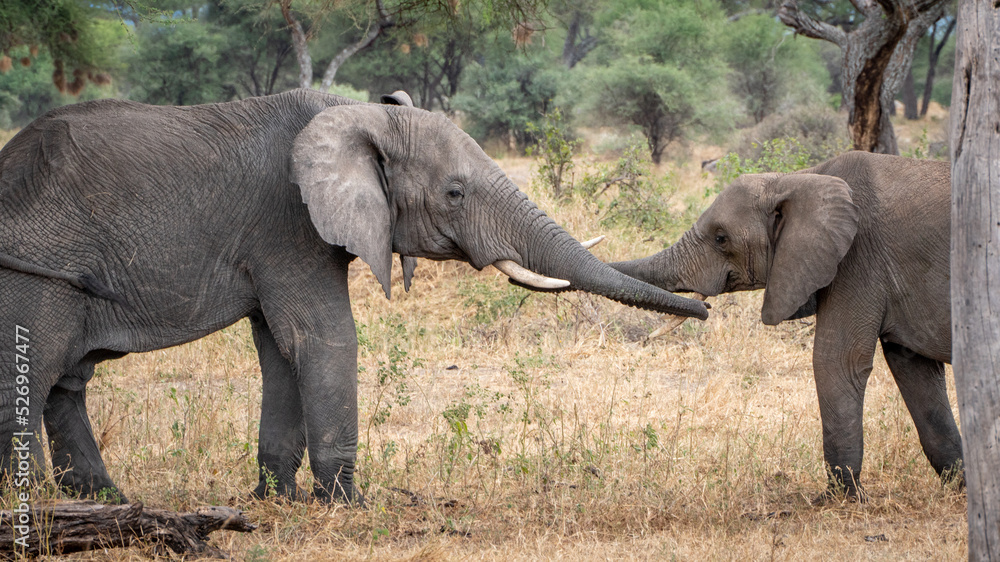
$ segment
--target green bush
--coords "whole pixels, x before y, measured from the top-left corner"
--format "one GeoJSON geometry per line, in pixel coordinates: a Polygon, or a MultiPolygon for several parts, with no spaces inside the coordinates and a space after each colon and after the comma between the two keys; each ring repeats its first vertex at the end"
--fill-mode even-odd
{"type": "Polygon", "coordinates": [[[572,194],[572,184],[564,185],[564,176],[575,167],[573,157],[581,141],[570,139],[568,129],[561,110],[557,107],[551,112],[545,115],[543,123],[539,126],[532,122],[528,123],[526,132],[537,137],[535,146],[527,148],[528,157],[537,155],[538,165],[535,176],[535,185],[550,192],[558,199],[572,194]]]}
{"type": "Polygon", "coordinates": [[[735,152],[730,152],[716,164],[717,174],[714,192],[718,192],[742,174],[749,174],[775,172],[778,173],[789,173],[807,168],[846,150],[846,146],[841,146],[839,150],[832,148],[822,148],[818,154],[811,151],[796,138],[779,138],[766,141],[752,147],[754,156],[742,158],[735,152]]]}
{"type": "Polygon", "coordinates": [[[501,139],[512,149],[528,147],[536,137],[527,130],[529,124],[550,111],[551,101],[557,95],[560,70],[553,68],[547,52],[538,49],[522,51],[515,48],[510,38],[500,41],[465,70],[461,89],[453,100],[453,107],[464,114],[463,128],[474,138],[481,142],[491,139],[501,139]]]}
{"type": "Polygon", "coordinates": [[[602,223],[607,226],[624,225],[648,231],[661,230],[673,223],[673,218],[665,212],[667,200],[676,190],[671,174],[659,180],[651,175],[651,161],[648,149],[641,140],[634,138],[620,159],[610,165],[599,165],[594,173],[584,175],[575,190],[595,207],[602,223]]]}
{"type": "Polygon", "coordinates": [[[730,87],[743,106],[753,123],[759,123],[765,118],[790,105],[822,97],[829,85],[830,79],[817,48],[817,41],[796,41],[788,34],[788,28],[767,13],[744,16],[728,24],[720,42],[723,55],[732,71],[729,79],[730,87]]]}
{"type": "Polygon", "coordinates": [[[814,104],[807,106],[800,106],[790,111],[767,116],[761,123],[745,132],[734,150],[741,158],[752,161],[765,157],[774,158],[774,155],[766,156],[765,151],[786,150],[789,148],[771,147],[769,143],[777,139],[794,140],[797,146],[796,152],[808,155],[805,165],[815,165],[849,149],[851,143],[844,116],[828,106],[821,104],[814,104]]]}

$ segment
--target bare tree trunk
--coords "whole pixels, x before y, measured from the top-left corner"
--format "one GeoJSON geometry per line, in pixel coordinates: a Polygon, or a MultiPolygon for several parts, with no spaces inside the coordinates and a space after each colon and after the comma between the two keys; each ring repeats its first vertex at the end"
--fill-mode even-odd
{"type": "Polygon", "coordinates": [[[920,117],[919,110],[919,105],[916,93],[915,81],[913,76],[912,65],[906,75],[903,85],[902,93],[904,108],[904,118],[911,120],[915,120],[920,117]]]}
{"type": "Polygon", "coordinates": [[[929,108],[936,72],[936,67],[938,63],[940,54],[954,29],[958,18],[953,18],[949,23],[941,40],[935,48],[936,23],[935,28],[930,37],[929,60],[928,72],[925,83],[922,102],[920,110],[920,116],[922,117],[926,115],[929,108]]]}
{"type": "Polygon", "coordinates": [[[384,32],[395,25],[395,20],[386,9],[382,0],[376,0],[376,7],[378,14],[377,20],[373,22],[364,36],[357,42],[341,50],[331,61],[324,73],[320,88],[321,92],[327,92],[332,87],[336,74],[343,63],[356,53],[368,47],[384,32]]]}
{"type": "Polygon", "coordinates": [[[969,561],[1000,560],[1000,7],[992,0],[959,0],[957,50],[951,110],[952,185],[951,297],[952,303],[953,365],[962,428],[968,504],[969,561]]]}
{"type": "Polygon", "coordinates": [[[279,4],[283,16],[291,31],[293,44],[300,70],[299,77],[299,88],[310,88],[312,84],[313,73],[312,68],[312,63],[307,41],[307,36],[301,23],[294,15],[291,11],[291,6],[292,0],[280,0],[279,4]]]}
{"type": "Polygon", "coordinates": [[[592,36],[583,24],[584,15],[582,11],[575,10],[567,30],[567,34],[564,44],[562,55],[562,59],[567,68],[571,69],[596,47],[598,41],[597,37],[592,36]]]}
{"type": "Polygon", "coordinates": [[[854,148],[867,151],[896,154],[898,149],[889,116],[893,107],[895,96],[900,89],[911,64],[916,42],[932,22],[939,18],[944,0],[852,0],[852,5],[866,17],[854,32],[847,33],[838,27],[815,20],[798,10],[797,0],[785,0],[779,8],[779,19],[798,33],[838,44],[843,55],[842,76],[844,91],[842,105],[847,112],[854,148]]]}

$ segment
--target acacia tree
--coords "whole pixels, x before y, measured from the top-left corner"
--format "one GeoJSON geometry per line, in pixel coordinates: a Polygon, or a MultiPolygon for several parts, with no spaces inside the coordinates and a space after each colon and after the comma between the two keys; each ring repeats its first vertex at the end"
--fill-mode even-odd
{"type": "Polygon", "coordinates": [[[968,504],[969,560],[1000,560],[1000,392],[1000,234],[1000,91],[1000,7],[991,0],[960,0],[958,16],[957,51],[951,110],[952,190],[951,292],[952,312],[952,357],[962,429],[968,504]]]}
{"type": "Polygon", "coordinates": [[[935,82],[937,67],[942,52],[954,30],[956,22],[954,14],[945,14],[945,16],[932,24],[929,32],[925,35],[928,45],[928,51],[927,70],[924,83],[922,103],[918,103],[913,69],[912,64],[907,73],[902,88],[902,100],[904,104],[904,116],[908,119],[914,120],[924,116],[928,111],[935,82]]]}
{"type": "Polygon", "coordinates": [[[269,9],[276,5],[287,23],[300,69],[299,86],[304,88],[313,87],[313,62],[308,42],[331,20],[338,19],[354,28],[337,30],[349,39],[326,65],[319,89],[327,92],[333,84],[337,73],[346,61],[359,52],[370,47],[392,28],[440,25],[444,18],[456,19],[460,14],[475,14],[496,25],[503,25],[512,30],[532,22],[548,0],[477,0],[468,2],[428,0],[270,0],[263,9],[269,9]]]}
{"type": "Polygon", "coordinates": [[[52,81],[60,91],[77,95],[88,82],[103,84],[110,82],[110,76],[104,71],[111,65],[110,46],[101,43],[101,37],[94,30],[99,11],[89,3],[76,0],[4,0],[0,5],[0,73],[10,71],[12,67],[12,49],[28,45],[28,52],[16,56],[23,66],[29,66],[41,50],[47,51],[51,56],[54,68],[52,81]]]}
{"type": "Polygon", "coordinates": [[[850,0],[853,6],[864,19],[859,25],[849,32],[837,26],[815,19],[799,9],[798,0],[785,0],[777,11],[781,21],[802,35],[831,42],[840,47],[842,54],[843,109],[847,110],[849,127],[855,149],[873,152],[897,154],[898,148],[890,119],[896,94],[900,89],[908,72],[917,42],[925,33],[929,26],[944,14],[945,0],[850,0]]]}
{"type": "Polygon", "coordinates": [[[603,42],[581,66],[586,67],[586,76],[578,85],[585,108],[598,119],[610,124],[630,124],[639,126],[647,142],[654,163],[659,163],[666,147],[695,128],[712,129],[716,120],[725,113],[726,88],[724,79],[726,67],[718,48],[718,27],[724,23],[724,14],[712,3],[689,0],[667,3],[623,2],[618,5],[618,17],[602,32],[603,42]]]}

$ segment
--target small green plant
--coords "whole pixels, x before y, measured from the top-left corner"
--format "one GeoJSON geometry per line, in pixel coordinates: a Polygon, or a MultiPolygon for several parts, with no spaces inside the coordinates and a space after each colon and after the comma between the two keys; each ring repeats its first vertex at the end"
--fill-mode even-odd
{"type": "Polygon", "coordinates": [[[758,156],[742,158],[735,152],[730,153],[718,161],[716,168],[719,172],[714,186],[707,191],[706,196],[719,192],[739,176],[745,174],[774,172],[779,173],[789,173],[807,168],[847,150],[846,146],[839,143],[829,146],[825,145],[817,149],[819,153],[812,152],[797,139],[792,137],[784,137],[751,144],[752,151],[758,152],[758,156]]]}
{"type": "Polygon", "coordinates": [[[668,175],[662,179],[655,178],[651,172],[651,161],[647,148],[639,139],[633,138],[621,157],[612,165],[599,165],[595,173],[584,175],[577,188],[578,192],[596,206],[599,214],[603,213],[602,224],[609,226],[624,225],[633,226],[642,230],[658,230],[668,225],[673,218],[665,211],[667,199],[677,190],[672,176],[668,175]]]}
{"type": "Polygon", "coordinates": [[[464,298],[463,305],[467,308],[474,310],[473,322],[478,325],[489,325],[503,318],[513,317],[532,294],[529,290],[519,288],[505,287],[497,291],[493,285],[472,280],[461,284],[459,288],[459,295],[464,298]]]}
{"type": "Polygon", "coordinates": [[[535,146],[527,148],[528,157],[537,155],[538,166],[535,178],[535,184],[551,192],[556,199],[570,196],[572,192],[572,182],[566,182],[565,177],[575,166],[573,156],[581,142],[569,138],[568,127],[561,110],[557,107],[551,112],[545,115],[543,123],[539,126],[532,122],[527,123],[526,131],[537,137],[535,146]]]}
{"type": "Polygon", "coordinates": [[[262,471],[265,479],[266,488],[264,493],[269,497],[277,496],[277,476],[271,470],[266,467],[262,467],[262,471]]]}
{"type": "Polygon", "coordinates": [[[903,151],[901,155],[908,158],[923,159],[947,159],[946,150],[943,158],[942,157],[942,150],[933,148],[929,139],[927,127],[923,127],[920,135],[917,140],[909,150],[903,151]]]}

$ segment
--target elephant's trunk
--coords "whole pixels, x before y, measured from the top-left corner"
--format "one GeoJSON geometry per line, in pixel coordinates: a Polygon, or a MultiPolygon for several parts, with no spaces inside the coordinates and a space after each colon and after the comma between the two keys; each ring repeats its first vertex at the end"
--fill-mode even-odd
{"type": "Polygon", "coordinates": [[[606,297],[624,304],[659,312],[704,319],[708,316],[706,305],[699,301],[678,296],[638,279],[630,277],[600,261],[584,248],[581,244],[525,198],[522,203],[530,207],[526,211],[515,214],[526,218],[518,227],[521,234],[513,236],[521,242],[514,247],[520,256],[519,265],[533,272],[557,280],[569,281],[568,289],[581,290],[606,297]]]}
{"type": "Polygon", "coordinates": [[[687,286],[682,279],[682,273],[692,258],[691,253],[685,250],[690,246],[690,233],[686,233],[677,243],[655,254],[644,258],[610,263],[609,266],[626,275],[653,285],[668,291],[693,291],[710,294],[705,288],[699,287],[687,286]]]}
{"type": "Polygon", "coordinates": [[[668,265],[670,255],[666,249],[658,253],[644,258],[626,261],[609,263],[609,266],[628,276],[670,291],[678,291],[678,276],[675,269],[668,265]]]}

